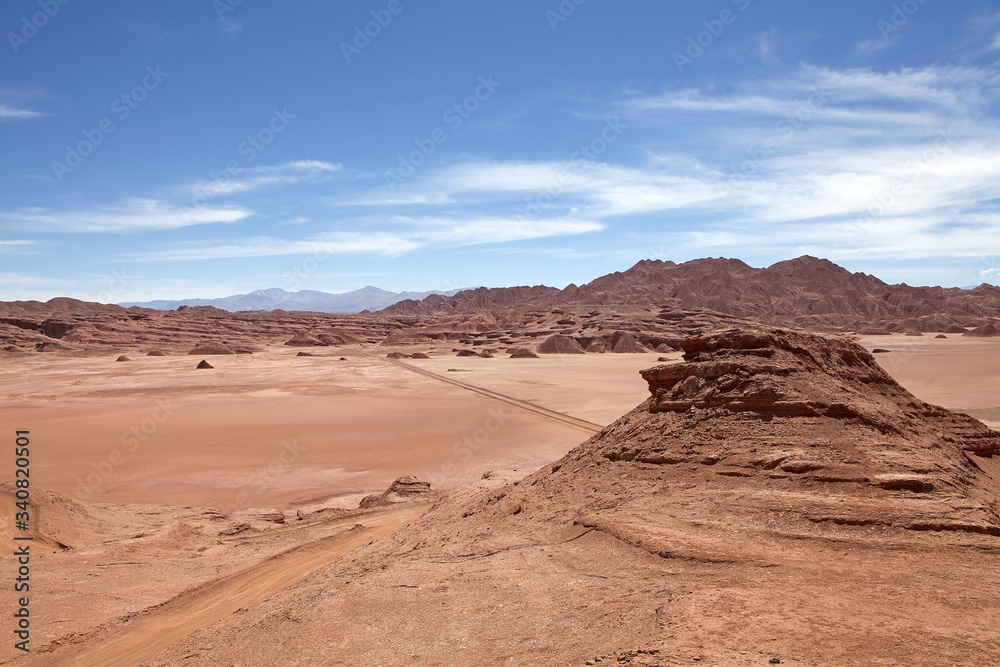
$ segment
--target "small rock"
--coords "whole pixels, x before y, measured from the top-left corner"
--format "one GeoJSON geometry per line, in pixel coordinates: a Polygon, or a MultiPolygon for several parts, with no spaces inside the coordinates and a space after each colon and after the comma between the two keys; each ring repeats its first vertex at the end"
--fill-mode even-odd
{"type": "Polygon", "coordinates": [[[213,369],[214,367],[205,360],[203,360],[197,365],[197,369],[213,369]]]}
{"type": "Polygon", "coordinates": [[[118,362],[123,362],[132,361],[129,357],[125,355],[121,355],[115,360],[118,362]]]}

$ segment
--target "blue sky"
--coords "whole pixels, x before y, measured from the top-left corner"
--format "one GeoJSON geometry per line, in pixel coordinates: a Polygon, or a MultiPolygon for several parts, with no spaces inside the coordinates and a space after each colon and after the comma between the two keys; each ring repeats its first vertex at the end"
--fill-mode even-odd
{"type": "Polygon", "coordinates": [[[1000,10],[995,1],[816,2],[717,0],[711,2],[582,0],[279,2],[244,0],[86,3],[80,0],[8,0],[0,24],[0,299],[45,299],[62,295],[107,302],[225,295],[268,287],[341,292],[371,284],[392,290],[444,290],[477,285],[578,284],[648,257],[680,261],[709,256],[738,257],[757,267],[808,253],[896,282],[961,286],[1000,281],[1000,10]]]}

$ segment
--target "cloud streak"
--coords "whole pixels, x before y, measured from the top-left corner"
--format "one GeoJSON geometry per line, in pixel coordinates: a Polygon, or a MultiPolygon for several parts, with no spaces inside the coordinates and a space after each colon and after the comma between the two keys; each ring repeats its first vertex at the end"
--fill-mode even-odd
{"type": "MultiPolygon", "coordinates": [[[[544,220],[527,222],[508,218],[483,218],[464,220],[441,218],[396,216],[380,224],[392,229],[370,229],[364,232],[335,230],[303,240],[294,240],[266,237],[235,241],[216,241],[178,244],[153,251],[133,254],[123,258],[130,261],[187,261],[302,255],[343,255],[366,254],[391,257],[429,248],[446,248],[518,241],[594,232],[604,228],[598,222],[577,220],[544,220]]],[[[377,221],[354,221],[353,227],[369,227],[377,221]]]]}
{"type": "Polygon", "coordinates": [[[239,207],[209,207],[185,208],[154,199],[131,199],[119,205],[105,208],[61,211],[38,207],[28,207],[9,212],[0,212],[0,221],[15,227],[50,233],[123,233],[175,229],[196,225],[237,222],[251,215],[252,211],[239,207]]]}
{"type": "Polygon", "coordinates": [[[342,171],[342,165],[315,160],[299,160],[286,162],[278,165],[255,167],[242,170],[240,179],[235,177],[195,183],[190,188],[196,197],[212,198],[249,192],[268,187],[279,185],[285,185],[318,180],[323,177],[342,171]]]}

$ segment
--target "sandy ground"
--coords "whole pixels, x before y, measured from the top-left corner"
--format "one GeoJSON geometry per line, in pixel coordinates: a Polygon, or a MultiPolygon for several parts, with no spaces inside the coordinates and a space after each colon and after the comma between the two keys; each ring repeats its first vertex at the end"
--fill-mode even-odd
{"type": "MultiPolygon", "coordinates": [[[[218,537],[244,518],[223,522],[192,508],[215,507],[230,515],[251,508],[277,508],[293,518],[296,509],[355,505],[364,494],[383,491],[397,476],[413,474],[444,490],[479,479],[490,469],[534,470],[557,459],[591,435],[589,430],[516,406],[519,401],[604,426],[649,396],[637,371],[655,365],[660,354],[544,356],[540,359],[458,358],[447,349],[398,348],[405,352],[430,351],[433,358],[404,363],[515,399],[506,402],[385,362],[385,348],[322,348],[315,357],[297,357],[295,348],[269,347],[255,355],[209,356],[213,370],[194,370],[200,356],[147,357],[127,351],[134,361],[117,363],[114,355],[30,355],[6,357],[0,368],[0,433],[29,428],[32,436],[32,485],[91,502],[146,505],[118,510],[131,519],[107,518],[110,542],[38,559],[46,628],[36,636],[42,642],[92,628],[167,600],[200,583],[235,574],[304,541],[293,532],[275,534],[261,522],[259,536],[218,537]],[[157,506],[188,507],[169,517],[157,506]]],[[[919,398],[973,415],[1000,429],[1000,340],[924,337],[882,336],[860,340],[866,347],[892,350],[876,357],[886,370],[919,398]]],[[[13,480],[13,455],[0,458],[2,479],[13,480]]],[[[311,540],[340,527],[320,525],[311,540]]]]}
{"type": "MultiPolygon", "coordinates": [[[[269,507],[284,509],[326,504],[353,505],[362,495],[383,490],[396,476],[415,474],[442,490],[476,479],[491,468],[532,470],[559,457],[588,436],[589,432],[386,363],[381,347],[370,356],[357,349],[324,349],[315,357],[296,357],[297,349],[271,347],[255,355],[209,356],[214,370],[195,370],[195,356],[133,357],[134,361],[117,363],[109,356],[25,356],[0,367],[0,426],[3,432],[30,428],[35,446],[32,463],[33,483],[83,501],[217,507],[225,511],[269,507]]],[[[646,398],[647,391],[637,372],[656,364],[659,355],[550,355],[539,359],[457,358],[447,350],[431,351],[432,358],[405,363],[604,426],[646,398]]],[[[869,336],[860,343],[892,350],[876,358],[897,380],[923,400],[966,412],[1000,429],[1000,340],[925,337],[869,336]]],[[[12,476],[12,457],[0,461],[5,478],[12,476]]]]}
{"type": "MultiPolygon", "coordinates": [[[[199,357],[142,357],[118,364],[112,356],[34,356],[17,358],[0,369],[0,426],[3,432],[29,428],[35,445],[32,461],[33,483],[83,501],[217,507],[226,512],[256,507],[292,508],[332,502],[355,503],[364,494],[384,490],[395,477],[413,473],[443,490],[475,479],[491,468],[533,469],[558,458],[590,433],[392,365],[354,349],[322,350],[317,357],[297,357],[295,348],[269,348],[258,354],[207,357],[215,369],[195,370],[199,357]]],[[[604,425],[641,402],[647,393],[637,371],[656,363],[657,355],[566,355],[524,360],[461,358],[442,352],[440,357],[406,362],[604,425]]],[[[12,458],[0,461],[5,478],[12,475],[12,458]]]]}
{"type": "Polygon", "coordinates": [[[909,391],[925,401],[974,416],[994,429],[1000,430],[1000,338],[973,338],[951,335],[946,339],[938,339],[931,333],[920,336],[870,336],[861,338],[858,342],[870,350],[876,348],[889,349],[890,353],[881,353],[875,356],[885,370],[909,391]]]}

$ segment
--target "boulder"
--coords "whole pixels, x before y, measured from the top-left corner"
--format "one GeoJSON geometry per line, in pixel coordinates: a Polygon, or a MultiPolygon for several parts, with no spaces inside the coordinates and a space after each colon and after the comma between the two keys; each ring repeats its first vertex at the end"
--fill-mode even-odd
{"type": "Polygon", "coordinates": [[[359,504],[359,509],[366,509],[389,506],[406,502],[430,500],[431,494],[431,486],[429,482],[424,482],[413,476],[403,476],[394,481],[386,491],[381,494],[372,494],[363,498],[359,504]]]}

